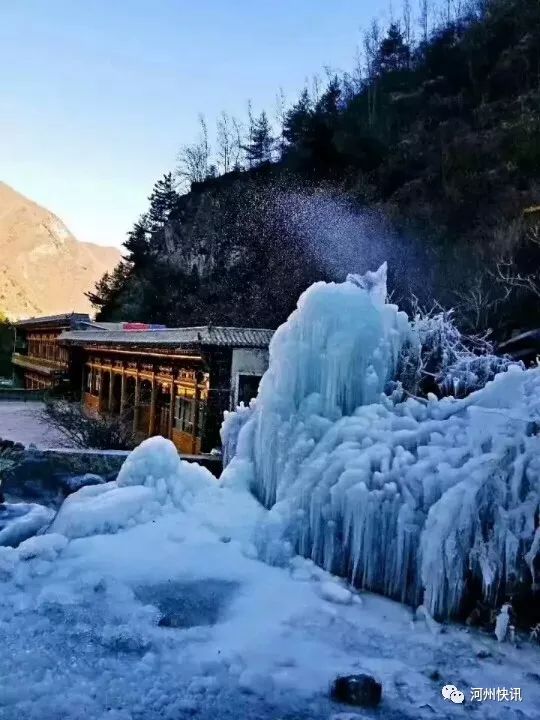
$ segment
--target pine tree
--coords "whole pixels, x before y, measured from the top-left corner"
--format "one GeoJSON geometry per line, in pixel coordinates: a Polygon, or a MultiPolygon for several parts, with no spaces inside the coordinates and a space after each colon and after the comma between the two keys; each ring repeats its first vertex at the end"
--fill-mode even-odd
{"type": "Polygon", "coordinates": [[[330,80],[329,84],[316,103],[314,109],[305,120],[304,136],[301,148],[301,155],[304,161],[308,162],[311,167],[317,166],[321,167],[331,165],[335,159],[334,133],[340,109],[339,105],[341,97],[341,86],[337,76],[330,80]]]}
{"type": "Polygon", "coordinates": [[[259,117],[254,120],[253,127],[249,144],[243,147],[250,166],[256,166],[262,163],[271,161],[274,142],[269,121],[264,110],[259,117]]]}
{"type": "Polygon", "coordinates": [[[309,131],[309,125],[312,109],[308,90],[304,88],[298,101],[285,114],[282,134],[285,140],[290,146],[298,148],[303,144],[309,131]]]}
{"type": "Polygon", "coordinates": [[[122,312],[122,303],[118,301],[129,286],[132,279],[133,265],[129,262],[121,261],[111,273],[105,273],[102,277],[95,285],[95,290],[85,293],[92,305],[98,309],[98,316],[104,312],[109,319],[116,310],[122,312]]]}
{"type": "Polygon", "coordinates": [[[389,28],[386,36],[382,41],[379,47],[377,58],[377,70],[379,75],[407,70],[410,62],[410,49],[398,24],[393,22],[389,28]]]}
{"type": "Polygon", "coordinates": [[[134,226],[132,230],[128,232],[128,236],[123,246],[129,251],[128,260],[136,266],[141,265],[145,262],[150,252],[150,247],[151,229],[148,215],[141,216],[134,226]]]}
{"type": "Polygon", "coordinates": [[[175,208],[178,198],[174,185],[172,173],[163,174],[163,178],[157,181],[154,186],[151,194],[149,197],[150,206],[148,214],[149,227],[151,232],[161,229],[166,223],[173,209],[175,208]]]}
{"type": "Polygon", "coordinates": [[[315,106],[315,114],[328,120],[331,121],[336,118],[339,112],[339,105],[341,97],[341,85],[338,77],[334,76],[330,81],[325,91],[315,106]]]}

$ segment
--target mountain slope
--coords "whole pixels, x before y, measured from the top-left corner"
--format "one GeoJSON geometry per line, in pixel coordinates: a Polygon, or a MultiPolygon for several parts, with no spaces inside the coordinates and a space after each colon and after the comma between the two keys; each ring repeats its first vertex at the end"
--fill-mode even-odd
{"type": "Polygon", "coordinates": [[[112,270],[120,258],[119,249],[78,242],[61,221],[52,213],[23,196],[4,183],[0,182],[0,309],[12,319],[74,311],[83,312],[92,310],[90,304],[84,295],[105,272],[112,270]]]}

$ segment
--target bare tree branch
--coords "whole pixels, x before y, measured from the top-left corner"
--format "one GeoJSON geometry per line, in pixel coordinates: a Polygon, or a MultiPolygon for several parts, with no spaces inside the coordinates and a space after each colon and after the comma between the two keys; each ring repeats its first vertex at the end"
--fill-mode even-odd
{"type": "Polygon", "coordinates": [[[178,165],[175,173],[182,183],[202,182],[210,175],[210,149],[207,126],[204,116],[200,113],[199,118],[199,137],[197,141],[190,145],[184,145],[181,149],[178,155],[178,165]]]}
{"type": "Polygon", "coordinates": [[[43,412],[45,422],[58,430],[78,448],[105,449],[132,449],[137,444],[132,430],[132,422],[129,412],[119,416],[105,417],[100,415],[92,417],[85,414],[80,404],[61,401],[48,401],[43,412]]]}
{"type": "Polygon", "coordinates": [[[219,166],[223,174],[230,172],[233,168],[233,161],[235,137],[235,130],[233,122],[226,112],[223,111],[217,121],[217,144],[218,148],[217,155],[219,166]]]}
{"type": "Polygon", "coordinates": [[[524,274],[517,271],[514,258],[510,257],[498,259],[496,266],[496,271],[492,275],[496,281],[508,288],[519,288],[531,293],[540,299],[540,279],[537,273],[524,274]]]}

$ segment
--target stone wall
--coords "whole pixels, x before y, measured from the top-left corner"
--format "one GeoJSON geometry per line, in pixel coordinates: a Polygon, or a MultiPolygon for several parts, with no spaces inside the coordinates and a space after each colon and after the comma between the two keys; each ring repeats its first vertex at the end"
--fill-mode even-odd
{"type": "Polygon", "coordinates": [[[16,467],[6,473],[3,479],[2,488],[6,497],[57,506],[70,491],[70,479],[76,476],[82,476],[89,473],[98,475],[107,480],[114,480],[122,464],[129,453],[125,451],[106,451],[46,450],[29,449],[24,451],[24,458],[16,467]]]}
{"type": "MultiPolygon", "coordinates": [[[[2,490],[9,500],[23,500],[27,502],[36,502],[55,507],[59,506],[65,497],[77,487],[72,481],[74,477],[79,477],[89,474],[98,475],[107,481],[115,479],[129,451],[102,451],[67,449],[41,450],[28,449],[23,452],[23,460],[13,468],[7,471],[2,478],[2,490]]],[[[196,458],[192,456],[182,456],[189,461],[198,461],[218,477],[221,470],[221,457],[196,458]]]]}

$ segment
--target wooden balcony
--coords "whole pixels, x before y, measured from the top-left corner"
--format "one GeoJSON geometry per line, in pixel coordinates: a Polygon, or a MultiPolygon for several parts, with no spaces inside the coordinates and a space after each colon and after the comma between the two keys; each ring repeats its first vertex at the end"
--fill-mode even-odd
{"type": "Polygon", "coordinates": [[[25,369],[32,370],[41,374],[52,376],[63,374],[67,369],[65,363],[60,361],[26,355],[19,353],[12,353],[12,364],[25,369]]]}

